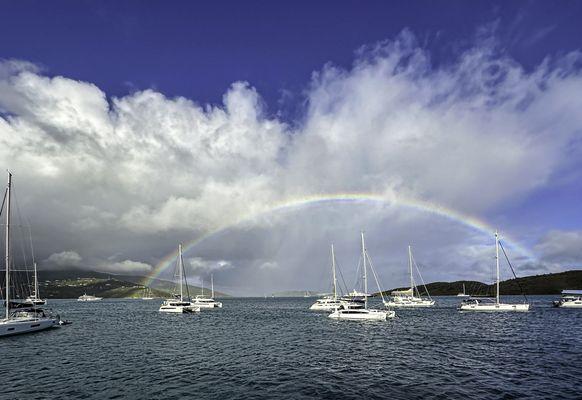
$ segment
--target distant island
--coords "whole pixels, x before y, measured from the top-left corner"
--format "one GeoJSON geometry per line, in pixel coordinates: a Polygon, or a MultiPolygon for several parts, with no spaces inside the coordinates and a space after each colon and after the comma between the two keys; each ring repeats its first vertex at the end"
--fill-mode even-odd
{"type": "MultiPolygon", "coordinates": [[[[523,292],[527,295],[545,295],[558,294],[565,289],[582,289],[582,270],[572,270],[564,272],[522,277],[515,279],[511,279],[500,282],[500,295],[519,295],[523,292]]],[[[484,296],[493,295],[495,292],[495,284],[488,284],[476,281],[457,281],[453,282],[435,282],[427,284],[426,287],[432,296],[453,296],[463,291],[463,283],[467,294],[475,296],[484,296]]],[[[406,289],[409,287],[401,287],[383,291],[384,296],[389,295],[391,291],[406,289]]],[[[418,287],[421,293],[425,292],[422,285],[418,287]]],[[[379,292],[374,295],[378,296],[379,292]]]]}
{"type": "MultiPolygon", "coordinates": [[[[92,295],[105,298],[140,298],[144,296],[144,282],[147,278],[143,276],[121,275],[77,269],[71,270],[51,270],[39,271],[39,289],[43,298],[59,298],[63,299],[76,298],[86,293],[92,295]]],[[[152,297],[167,298],[173,290],[174,282],[160,279],[153,279],[149,287],[152,297]]],[[[202,294],[202,288],[188,284],[190,296],[202,294]]],[[[226,293],[215,291],[215,297],[229,297],[226,293]]],[[[204,293],[210,296],[210,288],[204,288],[204,293]]]]}

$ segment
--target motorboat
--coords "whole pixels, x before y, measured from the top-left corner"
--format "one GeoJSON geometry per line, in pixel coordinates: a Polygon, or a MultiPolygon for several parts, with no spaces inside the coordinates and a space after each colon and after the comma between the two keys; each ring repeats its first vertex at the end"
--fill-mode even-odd
{"type": "Polygon", "coordinates": [[[178,252],[176,268],[174,278],[179,278],[175,289],[179,289],[178,293],[174,294],[173,298],[166,299],[159,308],[159,312],[168,313],[187,313],[200,312],[200,307],[193,304],[190,300],[189,291],[184,267],[182,251],[182,244],[180,243],[178,247],[178,252]],[[186,281],[186,297],[184,293],[184,281],[186,281]]]}
{"type": "Polygon", "coordinates": [[[59,318],[32,304],[19,303],[11,301],[12,289],[16,290],[16,283],[11,278],[11,265],[12,261],[11,246],[11,206],[12,184],[12,174],[8,171],[8,182],[2,206],[6,205],[6,209],[2,209],[5,213],[5,288],[4,293],[5,317],[0,320],[0,337],[27,333],[39,331],[59,326],[59,318]]]}
{"type": "Polygon", "coordinates": [[[86,302],[99,301],[103,299],[102,297],[98,297],[91,295],[87,295],[86,293],[81,296],[78,297],[77,301],[84,302],[86,302]]]}
{"type": "MultiPolygon", "coordinates": [[[[385,301],[384,304],[386,307],[405,308],[417,308],[430,307],[434,305],[435,301],[431,299],[423,280],[423,285],[428,296],[428,298],[422,297],[414,280],[413,265],[417,266],[413,258],[411,246],[408,246],[410,281],[410,288],[405,290],[396,290],[391,292],[391,298],[389,301],[385,301]]],[[[417,270],[422,281],[422,277],[417,267],[417,270]]]]}
{"type": "MultiPolygon", "coordinates": [[[[459,307],[459,311],[478,312],[525,312],[529,311],[530,306],[528,303],[516,304],[500,303],[500,271],[499,254],[500,242],[497,230],[495,233],[495,247],[496,251],[495,255],[496,263],[496,295],[494,299],[475,298],[473,297],[463,301],[459,307]]],[[[507,255],[502,247],[502,248],[507,259],[507,255]]]]}
{"type": "Polygon", "coordinates": [[[563,290],[561,299],[553,302],[554,307],[565,308],[582,308],[582,290],[563,290]]]}
{"type": "MultiPolygon", "coordinates": [[[[364,303],[362,308],[361,303],[357,302],[344,300],[341,307],[334,310],[328,317],[333,319],[342,320],[384,320],[395,317],[395,312],[392,310],[386,310],[368,309],[368,287],[367,266],[369,259],[365,245],[364,234],[362,231],[361,236],[362,254],[361,259],[363,263],[363,279],[364,293],[357,293],[358,296],[352,296],[352,300],[358,297],[363,298],[364,303]]],[[[370,269],[377,283],[380,294],[383,294],[377,279],[377,275],[370,261],[370,269]]]]}

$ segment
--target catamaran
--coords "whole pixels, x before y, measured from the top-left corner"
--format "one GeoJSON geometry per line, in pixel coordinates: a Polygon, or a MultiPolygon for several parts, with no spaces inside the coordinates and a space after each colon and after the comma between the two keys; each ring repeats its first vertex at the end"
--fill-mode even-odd
{"type": "Polygon", "coordinates": [[[326,296],[322,298],[318,299],[310,306],[310,310],[319,311],[332,311],[340,307],[341,303],[338,297],[337,289],[336,268],[335,256],[334,251],[334,247],[332,243],[331,248],[332,273],[333,296],[326,296]]]}
{"type": "MultiPolygon", "coordinates": [[[[368,309],[368,296],[367,261],[369,261],[369,257],[366,250],[364,238],[364,234],[362,231],[361,236],[362,250],[363,270],[364,292],[364,303],[363,307],[350,302],[344,302],[341,307],[337,309],[329,315],[329,318],[344,320],[384,320],[395,317],[395,312],[392,310],[386,310],[368,309]]],[[[383,297],[377,277],[372,265],[370,264],[370,269],[372,272],[376,281],[378,288],[383,300],[383,297]]]]}
{"type": "Polygon", "coordinates": [[[419,271],[418,272],[428,297],[428,299],[421,297],[420,292],[414,281],[413,270],[413,264],[416,265],[413,260],[411,245],[408,246],[409,260],[410,284],[410,288],[406,290],[392,291],[391,294],[392,297],[390,301],[384,302],[384,305],[388,307],[416,308],[423,307],[430,307],[434,305],[435,301],[430,296],[419,271]]]}
{"type": "Polygon", "coordinates": [[[211,273],[211,297],[209,298],[204,295],[204,287],[202,282],[202,294],[196,296],[193,302],[194,305],[202,309],[222,308],[222,302],[217,302],[219,301],[214,300],[214,293],[213,276],[211,273]]]}
{"type": "MultiPolygon", "coordinates": [[[[487,312],[528,312],[530,306],[528,303],[518,304],[509,304],[500,302],[500,275],[499,252],[499,248],[500,244],[498,232],[496,230],[495,235],[495,243],[496,253],[495,257],[496,261],[496,295],[495,299],[475,298],[471,298],[463,301],[459,308],[460,311],[487,312]]],[[[504,250],[505,257],[507,257],[504,250]]]]}
{"type": "Polygon", "coordinates": [[[36,262],[32,265],[34,265],[34,286],[33,293],[25,299],[25,303],[28,304],[36,306],[42,305],[46,305],[46,300],[41,298],[40,299],[38,281],[37,270],[37,266],[36,262]]]}
{"type": "Polygon", "coordinates": [[[50,328],[59,326],[59,318],[33,304],[20,303],[11,301],[11,283],[16,286],[15,282],[11,282],[11,264],[12,260],[11,255],[11,203],[12,175],[8,171],[8,182],[3,203],[6,204],[5,217],[5,299],[5,318],[0,321],[0,337],[44,330],[50,328]]]}
{"type": "Polygon", "coordinates": [[[459,297],[470,297],[470,295],[468,294],[466,294],[465,285],[463,282],[463,291],[457,294],[456,296],[459,297]]]}
{"type": "MultiPolygon", "coordinates": [[[[196,306],[192,303],[190,301],[189,291],[185,273],[182,252],[182,243],[179,244],[176,271],[179,278],[179,294],[175,294],[173,298],[167,299],[162,304],[159,309],[160,312],[169,313],[185,313],[200,312],[200,307],[196,306]],[[186,281],[186,288],[187,296],[184,296],[183,285],[183,281],[186,281]]],[[[174,275],[176,278],[176,273],[174,275]]]]}
{"type": "Polygon", "coordinates": [[[563,290],[561,294],[562,294],[562,299],[552,302],[554,307],[567,308],[578,308],[582,309],[582,290],[563,290]]]}

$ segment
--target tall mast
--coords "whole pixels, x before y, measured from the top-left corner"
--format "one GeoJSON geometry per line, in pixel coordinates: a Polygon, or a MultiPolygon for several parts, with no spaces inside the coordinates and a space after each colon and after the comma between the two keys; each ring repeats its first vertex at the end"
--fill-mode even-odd
{"type": "Polygon", "coordinates": [[[6,277],[5,275],[6,283],[6,319],[10,318],[9,317],[10,291],[9,280],[10,276],[9,272],[10,260],[10,225],[11,203],[11,178],[12,176],[10,172],[8,172],[8,180],[6,196],[7,200],[6,201],[7,206],[6,211],[5,243],[5,269],[6,277]]]}
{"type": "Polygon", "coordinates": [[[409,244],[408,248],[409,258],[409,263],[410,281],[410,285],[412,292],[412,296],[414,296],[414,284],[413,279],[412,260],[412,256],[411,247],[409,244]]]}
{"type": "Polygon", "coordinates": [[[211,274],[211,298],[214,298],[214,293],[213,278],[213,274],[211,274]]]}
{"type": "Polygon", "coordinates": [[[332,266],[333,288],[333,295],[334,300],[337,300],[337,291],[336,272],[335,258],[334,251],[334,246],[335,245],[331,244],[331,248],[332,266]]]}
{"type": "Polygon", "coordinates": [[[39,299],[40,297],[38,291],[38,282],[37,269],[37,265],[35,261],[34,266],[34,297],[35,299],[39,299]]]}
{"type": "Polygon", "coordinates": [[[367,294],[368,290],[367,283],[366,259],[366,253],[364,237],[364,233],[362,230],[361,235],[362,249],[363,265],[364,289],[365,307],[367,310],[367,301],[368,303],[367,294]]]}
{"type": "Polygon", "coordinates": [[[499,304],[500,280],[499,256],[499,241],[497,229],[495,233],[496,254],[496,304],[499,304]]]}
{"type": "Polygon", "coordinates": [[[183,274],[182,255],[182,243],[180,243],[179,246],[179,267],[180,273],[179,271],[180,287],[180,300],[182,303],[183,299],[183,274]]]}

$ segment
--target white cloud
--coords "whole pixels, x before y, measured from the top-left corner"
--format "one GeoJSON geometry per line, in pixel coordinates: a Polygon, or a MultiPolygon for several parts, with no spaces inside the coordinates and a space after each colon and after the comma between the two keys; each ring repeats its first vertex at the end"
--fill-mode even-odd
{"type": "Polygon", "coordinates": [[[229,261],[221,260],[209,260],[199,257],[194,257],[186,259],[186,263],[190,272],[195,275],[203,277],[207,276],[214,272],[233,268],[233,264],[229,261]]]}
{"type": "Polygon", "coordinates": [[[536,252],[540,255],[540,260],[550,263],[565,264],[574,267],[578,267],[582,266],[582,231],[568,231],[552,230],[545,235],[535,247],[536,252]]]}
{"type": "Polygon", "coordinates": [[[51,254],[46,260],[49,263],[55,265],[59,267],[78,267],[82,261],[82,257],[78,253],[74,251],[63,251],[63,252],[51,254]]]}
{"type": "Polygon", "coordinates": [[[149,273],[152,269],[151,265],[146,263],[130,260],[123,260],[125,261],[111,263],[107,262],[100,263],[97,270],[102,271],[123,274],[134,274],[139,275],[143,274],[145,275],[149,273]]]}
{"type": "MultiPolygon", "coordinates": [[[[111,99],[96,85],[59,76],[50,78],[32,64],[15,60],[0,62],[0,164],[13,170],[17,191],[39,231],[56,242],[44,240],[38,251],[50,254],[57,248],[77,248],[88,260],[101,259],[118,252],[156,263],[172,242],[214,231],[292,198],[340,192],[385,193],[420,198],[469,213],[495,215],[509,203],[518,204],[536,190],[551,188],[555,177],[576,173],[581,159],[582,81],[579,52],[551,59],[528,71],[497,48],[492,40],[481,41],[447,65],[435,67],[410,32],[403,32],[398,38],[361,49],[351,69],[345,69],[329,64],[315,74],[305,95],[308,108],[297,128],[266,114],[259,93],[248,83],[236,82],[225,92],[222,106],[201,105],[184,97],[169,98],[151,89],[111,99]]],[[[253,249],[255,259],[270,260],[274,251],[263,246],[253,249]]],[[[128,260],[116,267],[146,270],[149,264],[138,265],[128,260]]],[[[239,257],[249,257],[250,249],[240,249],[239,257]]],[[[540,249],[551,255],[550,242],[540,249]]],[[[329,220],[314,228],[324,230],[329,220]]],[[[217,253],[206,259],[224,259],[217,253]]],[[[65,263],[81,263],[80,257],[65,263]]]]}

